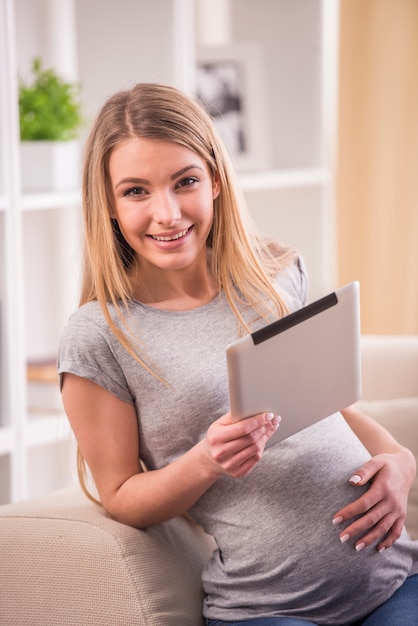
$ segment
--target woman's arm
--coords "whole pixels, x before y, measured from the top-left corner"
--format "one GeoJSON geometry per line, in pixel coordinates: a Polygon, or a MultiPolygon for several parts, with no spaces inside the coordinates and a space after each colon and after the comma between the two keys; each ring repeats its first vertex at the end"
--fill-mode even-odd
{"type": "Polygon", "coordinates": [[[135,527],[144,528],[183,513],[191,507],[221,475],[228,474],[239,477],[247,474],[261,458],[265,443],[277,428],[278,420],[272,416],[261,415],[230,425],[228,414],[213,423],[209,429],[206,437],[180,458],[162,469],[142,473],[139,462],[139,440],[137,419],[134,406],[119,399],[95,383],[67,372],[63,378],[62,396],[65,409],[81,451],[91,471],[103,506],[114,519],[135,527]]]}
{"type": "Polygon", "coordinates": [[[360,517],[341,532],[340,538],[358,537],[355,546],[357,550],[361,550],[372,543],[380,540],[376,548],[380,551],[391,546],[400,536],[405,520],[408,495],[416,473],[416,463],[412,452],[397,442],[389,432],[372,419],[361,413],[351,406],[341,412],[350,427],[373,457],[354,473],[350,480],[353,485],[363,486],[370,481],[370,488],[356,501],[337,512],[334,518],[335,524],[347,521],[359,515],[360,517]]]}

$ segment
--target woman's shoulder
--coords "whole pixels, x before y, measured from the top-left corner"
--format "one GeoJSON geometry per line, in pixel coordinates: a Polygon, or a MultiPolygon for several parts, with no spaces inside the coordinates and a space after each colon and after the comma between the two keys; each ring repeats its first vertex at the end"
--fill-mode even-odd
{"type": "MultiPolygon", "coordinates": [[[[121,351],[118,347],[117,339],[113,333],[98,302],[92,301],[79,307],[70,317],[61,335],[58,347],[57,365],[59,374],[70,373],[91,380],[109,391],[126,402],[132,402],[132,398],[126,386],[126,381],[121,358],[121,351]]],[[[114,308],[109,306],[109,312],[112,316],[117,315],[114,308]]]]}
{"type": "Polygon", "coordinates": [[[66,343],[76,343],[91,348],[95,346],[100,342],[109,342],[109,326],[100,305],[97,301],[91,301],[82,305],[71,314],[62,332],[60,342],[61,346],[66,343]]]}
{"type": "Polygon", "coordinates": [[[275,263],[273,275],[273,281],[276,288],[285,301],[290,311],[293,311],[305,305],[307,301],[308,287],[309,281],[304,259],[295,249],[282,245],[275,241],[268,241],[268,247],[269,251],[275,263]]]}
{"type": "Polygon", "coordinates": [[[80,306],[74,311],[71,314],[66,324],[66,328],[80,327],[81,326],[87,325],[91,328],[93,326],[100,327],[105,325],[105,319],[101,307],[97,301],[90,301],[80,306]]]}

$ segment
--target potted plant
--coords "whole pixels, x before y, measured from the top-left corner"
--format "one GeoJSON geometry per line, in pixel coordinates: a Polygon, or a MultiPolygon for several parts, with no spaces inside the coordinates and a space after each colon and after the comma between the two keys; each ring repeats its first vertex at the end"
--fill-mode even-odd
{"type": "Polygon", "coordinates": [[[27,190],[54,189],[72,189],[78,185],[79,158],[80,152],[78,139],[83,123],[82,107],[80,99],[80,86],[76,83],[67,82],[52,69],[43,69],[40,58],[34,58],[32,64],[32,74],[30,82],[19,79],[19,106],[23,188],[27,190]]]}

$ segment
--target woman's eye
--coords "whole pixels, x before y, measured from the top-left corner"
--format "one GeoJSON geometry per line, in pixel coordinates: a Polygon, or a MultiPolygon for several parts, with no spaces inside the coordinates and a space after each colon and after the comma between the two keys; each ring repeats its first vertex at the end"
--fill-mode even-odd
{"type": "Polygon", "coordinates": [[[193,184],[198,182],[198,179],[194,177],[188,177],[179,181],[178,186],[181,187],[187,187],[193,185],[193,184]]]}
{"type": "Polygon", "coordinates": [[[143,188],[139,187],[133,187],[128,189],[122,194],[125,196],[139,196],[145,194],[145,190],[143,188]]]}

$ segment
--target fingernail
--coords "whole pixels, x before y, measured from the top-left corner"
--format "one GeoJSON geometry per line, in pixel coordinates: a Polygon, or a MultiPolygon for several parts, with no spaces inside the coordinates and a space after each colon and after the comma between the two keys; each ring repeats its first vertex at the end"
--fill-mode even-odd
{"type": "Polygon", "coordinates": [[[382,548],[379,548],[378,552],[381,554],[382,553],[385,551],[385,547],[380,547],[382,548]]]}
{"type": "Polygon", "coordinates": [[[332,520],[332,524],[334,525],[338,525],[339,524],[343,521],[343,517],[342,516],[338,516],[336,517],[332,520]]]}
{"type": "Polygon", "coordinates": [[[344,535],[340,537],[340,541],[341,543],[345,543],[350,539],[350,535],[348,534],[344,534],[344,535]]]}
{"type": "Polygon", "coordinates": [[[356,474],[349,479],[350,484],[351,483],[356,484],[360,482],[362,477],[356,474]]]}
{"type": "Polygon", "coordinates": [[[274,414],[271,412],[269,412],[265,414],[265,419],[268,421],[272,421],[274,417],[274,414]]]}
{"type": "Polygon", "coordinates": [[[360,543],[355,546],[355,550],[358,552],[364,549],[366,544],[362,542],[360,543]]]}

